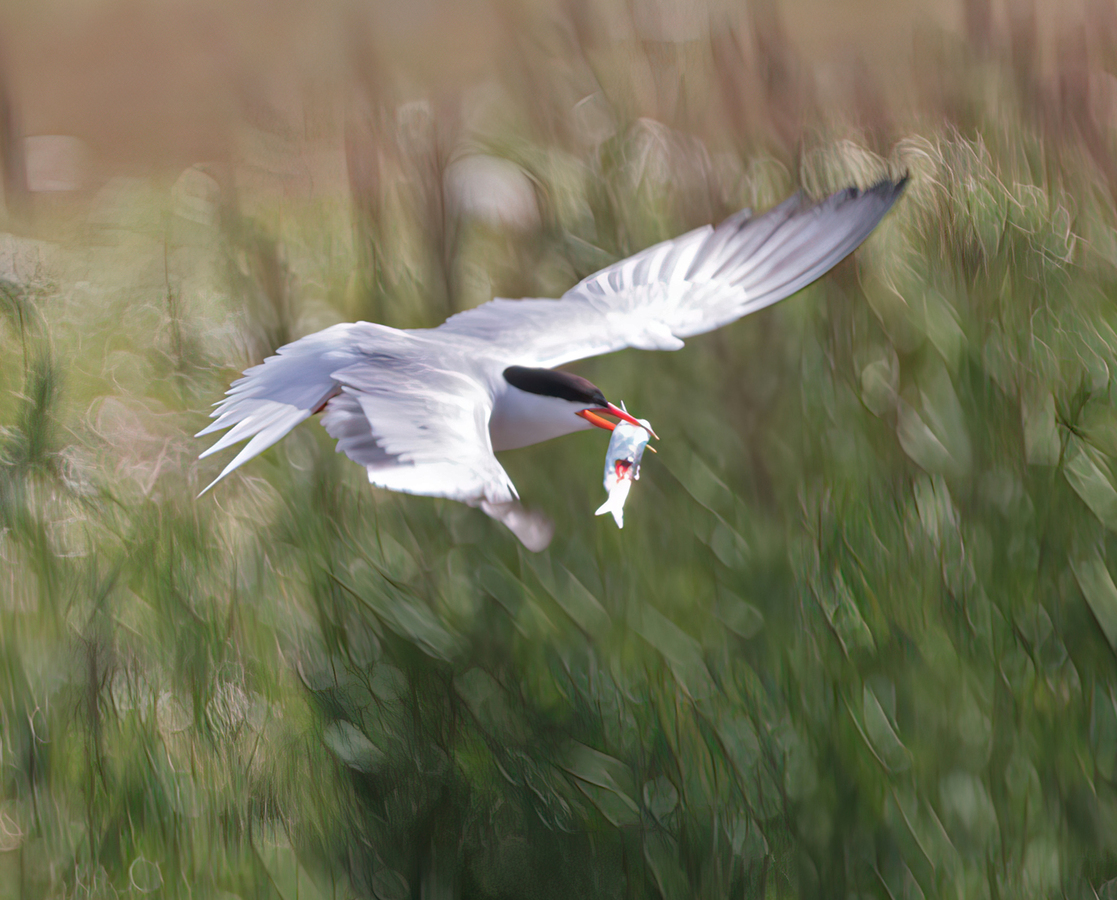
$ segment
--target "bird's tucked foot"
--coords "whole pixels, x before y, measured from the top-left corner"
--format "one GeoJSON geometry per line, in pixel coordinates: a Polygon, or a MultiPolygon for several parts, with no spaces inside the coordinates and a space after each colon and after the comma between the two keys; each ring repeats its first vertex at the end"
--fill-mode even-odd
{"type": "Polygon", "coordinates": [[[499,521],[512,531],[529,551],[540,552],[548,547],[553,537],[555,528],[553,521],[541,512],[527,509],[517,500],[494,503],[482,499],[480,507],[484,513],[499,521]]]}

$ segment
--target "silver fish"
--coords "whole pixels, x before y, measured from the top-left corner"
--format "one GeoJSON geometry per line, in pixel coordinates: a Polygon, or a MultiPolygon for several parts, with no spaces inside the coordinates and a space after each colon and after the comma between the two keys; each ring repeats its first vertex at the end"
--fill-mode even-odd
{"type": "Polygon", "coordinates": [[[642,456],[650,438],[651,426],[647,420],[639,420],[644,427],[640,428],[622,421],[613,430],[606,457],[603,484],[609,495],[607,501],[596,511],[595,515],[612,514],[619,529],[623,527],[623,509],[633,481],[638,480],[642,456]]]}

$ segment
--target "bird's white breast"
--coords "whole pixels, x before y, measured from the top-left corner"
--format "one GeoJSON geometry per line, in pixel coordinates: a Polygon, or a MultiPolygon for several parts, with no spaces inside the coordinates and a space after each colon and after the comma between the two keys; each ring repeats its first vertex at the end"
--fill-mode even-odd
{"type": "Polygon", "coordinates": [[[588,422],[575,414],[580,410],[588,407],[584,404],[526,392],[505,383],[503,389],[494,391],[494,404],[489,426],[494,451],[515,449],[593,427],[588,422]]]}

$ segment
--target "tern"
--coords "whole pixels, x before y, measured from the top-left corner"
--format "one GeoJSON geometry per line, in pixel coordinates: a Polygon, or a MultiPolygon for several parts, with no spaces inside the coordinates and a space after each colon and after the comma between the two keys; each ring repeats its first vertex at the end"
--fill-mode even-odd
{"type": "Polygon", "coordinates": [[[204,492],[316,413],[322,413],[321,424],[350,459],[366,468],[370,483],[389,490],[456,500],[478,508],[507,526],[529,550],[542,551],[554,535],[550,519],[521,505],[514,485],[494,454],[595,427],[615,428],[607,416],[638,425],[637,419],[608,400],[602,390],[584,378],[555,367],[623,349],[678,350],[689,337],[715,330],[793,294],[825,274],[861,244],[902,194],[907,176],[861,189],[850,187],[813,204],[801,192],[758,217],[744,209],[715,227],[707,225],[651,247],[585,278],[559,299],[497,299],[455,315],[434,329],[398,329],[370,322],[338,324],[285,345],[234,383],[210,415],[216,420],[196,436],[229,429],[201,458],[251,438],[204,492]]]}

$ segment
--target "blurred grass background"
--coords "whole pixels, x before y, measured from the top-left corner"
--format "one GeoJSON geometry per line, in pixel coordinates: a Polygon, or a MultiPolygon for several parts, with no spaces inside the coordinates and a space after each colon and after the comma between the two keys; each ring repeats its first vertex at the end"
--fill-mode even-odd
{"type": "Polygon", "coordinates": [[[602,6],[574,3],[423,7],[414,19],[378,6],[217,7],[12,4],[0,101],[5,211],[0,268],[0,895],[32,898],[231,897],[1117,897],[1117,417],[1110,388],[1116,353],[1117,11],[1103,0],[1059,14],[1021,2],[929,9],[905,31],[894,8],[858,7],[865,39],[836,13],[807,4],[602,6]],[[747,205],[764,209],[801,186],[815,195],[903,170],[913,176],[905,197],[856,257],[798,296],[668,355],[629,351],[575,367],[658,427],[661,453],[647,461],[623,532],[595,517],[605,441],[589,433],[503,455],[523,498],[557,518],[555,544],[533,556],[482,514],[452,503],[376,492],[312,422],[199,500],[219,466],[192,436],[233,377],[286,341],[344,319],[423,327],[493,296],[555,296],[601,265],[747,205]],[[80,28],[93,36],[149,34],[150,83],[128,52],[107,68],[141,80],[116,96],[83,84],[78,51],[52,84],[44,46],[77,47],[80,28]],[[172,37],[208,56],[174,56],[172,37]],[[66,140],[41,139],[69,122],[66,140]]]}

